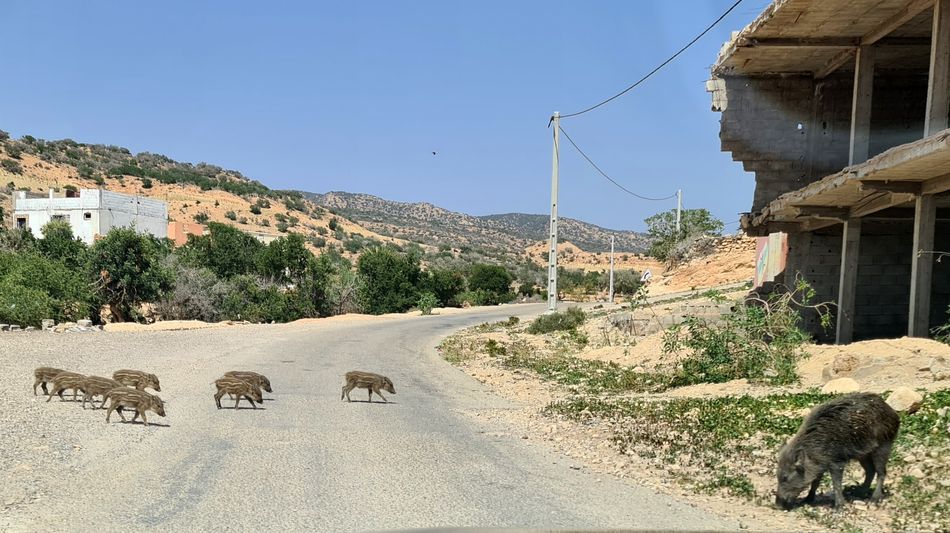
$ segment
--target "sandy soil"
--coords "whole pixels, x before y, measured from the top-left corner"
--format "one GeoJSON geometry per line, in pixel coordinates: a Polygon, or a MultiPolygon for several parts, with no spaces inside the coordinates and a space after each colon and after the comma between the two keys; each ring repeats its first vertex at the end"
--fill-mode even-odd
{"type": "Polygon", "coordinates": [[[733,237],[721,240],[716,252],[708,256],[693,260],[665,272],[660,276],[655,276],[650,285],[650,294],[654,295],[691,290],[702,287],[714,287],[738,282],[753,281],[755,270],[755,238],[733,237]]]}
{"type": "MultiPolygon", "coordinates": [[[[565,268],[599,272],[608,270],[610,262],[610,253],[586,252],[570,242],[565,241],[558,244],[558,264],[565,268]]],[[[614,261],[615,270],[633,269],[639,272],[650,270],[654,275],[666,270],[664,264],[651,257],[627,252],[615,252],[614,261]]],[[[526,253],[533,262],[542,266],[548,266],[548,243],[541,242],[527,248],[526,253]]]]}

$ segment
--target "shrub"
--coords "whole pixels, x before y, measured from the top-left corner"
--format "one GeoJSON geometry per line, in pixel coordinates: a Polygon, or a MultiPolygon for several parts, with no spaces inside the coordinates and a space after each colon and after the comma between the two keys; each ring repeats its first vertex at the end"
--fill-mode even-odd
{"type": "Polygon", "coordinates": [[[811,337],[799,327],[801,320],[800,309],[805,308],[817,311],[824,327],[830,324],[829,303],[810,305],[814,292],[804,281],[799,281],[794,291],[773,294],[765,298],[750,297],[736,304],[734,311],[717,323],[701,318],[693,317],[669,329],[664,335],[664,353],[676,353],[686,348],[691,351],[681,362],[671,383],[675,386],[703,383],[717,383],[738,379],[764,381],[776,384],[789,384],[797,381],[796,364],[801,355],[800,346],[811,337]]]}
{"type": "Polygon", "coordinates": [[[10,143],[6,145],[5,150],[8,156],[13,159],[20,159],[23,151],[22,147],[17,144],[10,143]]]}
{"type": "Polygon", "coordinates": [[[157,239],[150,235],[140,235],[132,228],[115,228],[89,249],[88,271],[95,284],[97,295],[103,303],[108,305],[116,321],[128,321],[132,316],[133,307],[142,302],[154,301],[171,286],[172,278],[171,274],[162,264],[162,260],[167,253],[167,248],[157,239]]]}
{"type": "Polygon", "coordinates": [[[194,214],[193,219],[197,222],[201,224],[204,224],[208,222],[210,218],[208,214],[204,212],[200,212],[202,213],[194,214]]]}
{"type": "Polygon", "coordinates": [[[432,269],[423,275],[420,281],[421,287],[427,292],[434,294],[438,301],[443,306],[457,306],[461,304],[456,297],[465,289],[465,279],[461,272],[455,270],[445,269],[432,269]]]}
{"type": "Polygon", "coordinates": [[[326,236],[329,232],[327,228],[322,226],[316,227],[316,229],[318,234],[322,236],[326,236]]]}
{"type": "Polygon", "coordinates": [[[392,312],[404,312],[416,304],[418,296],[417,291],[418,283],[421,273],[418,256],[407,254],[401,254],[386,248],[377,248],[366,252],[360,256],[357,267],[360,278],[359,296],[361,305],[366,312],[373,314],[380,314],[392,312]]]}
{"type": "Polygon", "coordinates": [[[325,238],[321,237],[311,237],[310,242],[313,246],[317,248],[321,248],[325,247],[327,242],[325,238]]]}
{"type": "Polygon", "coordinates": [[[237,220],[237,216],[235,212],[232,210],[230,210],[226,212],[225,217],[230,220],[235,221],[237,220]]]}
{"type": "Polygon", "coordinates": [[[269,219],[266,218],[261,221],[261,225],[265,227],[270,227],[271,224],[269,219]]]}
{"type": "Polygon", "coordinates": [[[55,220],[48,223],[42,228],[43,238],[37,241],[37,248],[40,253],[51,260],[60,261],[69,268],[75,270],[81,269],[85,263],[87,248],[83,242],[73,236],[72,229],[69,222],[55,220]]]}
{"type": "Polygon", "coordinates": [[[178,251],[184,261],[195,266],[208,268],[220,278],[227,279],[237,275],[256,273],[258,264],[258,256],[265,247],[259,240],[235,227],[226,224],[211,222],[208,226],[208,235],[189,235],[187,244],[178,251]]]}
{"type": "Polygon", "coordinates": [[[224,319],[224,301],[234,289],[227,281],[220,280],[210,269],[187,265],[171,255],[166,261],[166,268],[174,272],[174,281],[171,290],[167,291],[157,303],[157,310],[164,319],[191,320],[200,320],[208,322],[215,322],[224,319]]]}
{"type": "Polygon", "coordinates": [[[250,211],[251,213],[256,215],[260,215],[262,212],[261,207],[256,204],[252,205],[251,204],[250,211]]]}
{"type": "Polygon", "coordinates": [[[149,189],[153,187],[153,183],[151,179],[146,177],[145,178],[141,178],[142,187],[145,189],[149,189]]]}
{"type": "Polygon", "coordinates": [[[523,296],[530,297],[538,293],[533,283],[527,282],[521,284],[518,289],[518,294],[523,296]]]}
{"type": "MultiPolygon", "coordinates": [[[[937,327],[932,330],[932,334],[934,335],[934,340],[946,344],[950,344],[950,320],[947,323],[937,327]]],[[[948,306],[947,313],[950,316],[950,306],[948,306]]]]}
{"type": "Polygon", "coordinates": [[[20,253],[5,252],[0,254],[0,314],[0,320],[10,323],[38,326],[42,319],[51,318],[58,321],[75,320],[88,317],[92,298],[91,288],[84,278],[81,271],[67,267],[64,263],[49,259],[33,251],[28,250],[20,253]]]}
{"type": "Polygon", "coordinates": [[[293,210],[302,212],[306,212],[307,209],[306,204],[303,198],[299,196],[289,196],[284,200],[284,204],[289,210],[293,210]]]}
{"type": "Polygon", "coordinates": [[[438,305],[439,302],[436,296],[430,292],[423,292],[416,304],[422,315],[431,315],[434,307],[438,305]]]}
{"type": "Polygon", "coordinates": [[[248,220],[247,217],[240,217],[238,220],[239,224],[245,225],[248,224],[248,220]]]}
{"type": "Polygon", "coordinates": [[[288,223],[284,221],[280,221],[276,224],[276,228],[279,232],[284,233],[288,232],[289,228],[288,223]]]}
{"type": "Polygon", "coordinates": [[[10,136],[8,132],[1,130],[0,131],[0,143],[5,142],[10,139],[10,136]]]}
{"type": "Polygon", "coordinates": [[[246,320],[252,322],[282,322],[301,318],[293,314],[287,298],[277,285],[252,275],[239,275],[230,280],[233,288],[224,299],[223,306],[224,315],[229,319],[236,320],[246,320]]]}
{"type": "Polygon", "coordinates": [[[482,293],[485,300],[484,305],[492,305],[511,301],[515,297],[509,288],[514,278],[504,267],[496,265],[476,264],[471,267],[468,279],[468,286],[470,290],[482,293]]]}
{"type": "Polygon", "coordinates": [[[574,330],[586,321],[586,315],[579,307],[572,307],[564,311],[541,315],[536,318],[528,328],[528,332],[534,334],[548,333],[554,331],[567,331],[574,330]]]}
{"type": "Polygon", "coordinates": [[[302,280],[310,261],[314,259],[313,255],[306,249],[304,237],[300,234],[292,233],[274,240],[264,247],[257,255],[257,272],[268,279],[281,284],[298,283],[302,280]]]}
{"type": "Polygon", "coordinates": [[[337,218],[334,217],[330,219],[328,223],[328,227],[330,231],[336,231],[339,225],[337,218]]]}
{"type": "Polygon", "coordinates": [[[21,164],[11,159],[3,159],[0,164],[4,170],[13,174],[22,174],[23,170],[21,164]]]}
{"type": "Polygon", "coordinates": [[[693,235],[718,235],[722,232],[723,226],[722,222],[714,218],[707,209],[689,209],[681,211],[681,220],[679,232],[676,228],[676,211],[672,210],[654,215],[645,220],[652,243],[648,254],[661,260],[668,259],[673,247],[679,242],[684,240],[693,235]]]}

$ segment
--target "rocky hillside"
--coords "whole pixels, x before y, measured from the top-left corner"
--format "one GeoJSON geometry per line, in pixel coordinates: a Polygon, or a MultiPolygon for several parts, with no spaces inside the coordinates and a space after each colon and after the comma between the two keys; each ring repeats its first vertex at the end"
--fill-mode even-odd
{"type": "Polygon", "coordinates": [[[292,231],[306,235],[311,249],[318,253],[333,248],[352,258],[362,249],[375,243],[388,242],[403,245],[404,241],[378,234],[342,216],[332,214],[295,192],[274,190],[235,171],[204,163],[194,164],[178,162],[164,156],[148,153],[134,154],[122,147],[79,143],[71,140],[47,141],[29,136],[14,141],[0,130],[0,203],[5,213],[12,207],[11,195],[14,190],[25,190],[32,194],[45,195],[51,190],[105,187],[110,190],[156,198],[168,202],[169,220],[185,222],[222,222],[269,239],[292,231]]]}
{"type": "MultiPolygon", "coordinates": [[[[436,245],[444,243],[465,244],[473,246],[522,250],[548,238],[549,216],[515,213],[481,216],[473,216],[448,210],[426,203],[409,203],[389,201],[372,195],[341,192],[329,192],[325,194],[302,193],[319,205],[346,216],[379,233],[436,245]]],[[[639,253],[649,246],[647,235],[630,231],[612,230],[569,218],[560,218],[559,236],[562,241],[569,241],[587,252],[603,252],[609,250],[611,236],[615,236],[617,252],[639,253]]]]}

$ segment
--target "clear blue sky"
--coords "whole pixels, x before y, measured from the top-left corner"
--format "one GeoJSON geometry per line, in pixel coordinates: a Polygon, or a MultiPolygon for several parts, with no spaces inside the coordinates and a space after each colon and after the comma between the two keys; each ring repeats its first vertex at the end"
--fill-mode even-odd
{"type": "MultiPolygon", "coordinates": [[[[608,2],[542,1],[202,2],[43,2],[15,0],[4,5],[0,129],[49,139],[72,138],[80,142],[114,144],[193,162],[203,161],[239,170],[273,188],[365,192],[400,201],[424,201],[471,214],[548,211],[551,158],[549,115],[556,110],[567,113],[584,108],[622,89],[688,41],[729,6],[733,0],[629,0],[608,2]]],[[[760,12],[767,0],[745,0],[722,24],[644,86],[594,112],[562,123],[565,129],[612,177],[645,196],[664,196],[682,186],[686,208],[708,207],[726,223],[750,207],[754,178],[719,150],[718,113],[713,113],[703,86],[721,43],[760,12]]],[[[560,214],[615,228],[643,229],[643,218],[675,204],[646,202],[625,195],[596,175],[566,143],[562,144],[560,214]]]]}

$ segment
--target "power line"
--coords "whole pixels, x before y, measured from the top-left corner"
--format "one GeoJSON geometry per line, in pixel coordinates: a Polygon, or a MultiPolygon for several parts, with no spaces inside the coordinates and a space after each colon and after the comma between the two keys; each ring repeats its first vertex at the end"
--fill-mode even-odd
{"type": "Polygon", "coordinates": [[[712,29],[735,9],[743,0],[738,0],[718,18],[698,35],[678,51],[640,79],[622,91],[590,107],[578,112],[562,115],[561,118],[568,118],[580,115],[586,113],[604,105],[630,91],[651,77],[665,66],[670,63],[694,44],[712,29]]]}
{"type": "Polygon", "coordinates": [[[643,196],[631,191],[613,179],[602,170],[573,140],[563,128],[559,126],[560,131],[570,143],[594,169],[596,169],[598,173],[623,191],[633,196],[643,200],[654,201],[662,201],[671,199],[675,197],[676,193],[666,197],[660,198],[655,198],[643,196]]]}

